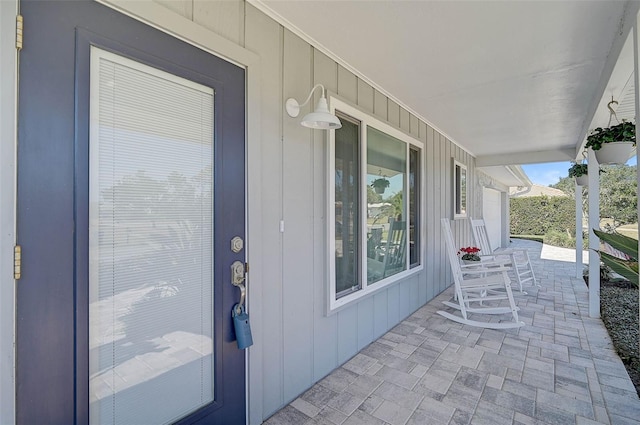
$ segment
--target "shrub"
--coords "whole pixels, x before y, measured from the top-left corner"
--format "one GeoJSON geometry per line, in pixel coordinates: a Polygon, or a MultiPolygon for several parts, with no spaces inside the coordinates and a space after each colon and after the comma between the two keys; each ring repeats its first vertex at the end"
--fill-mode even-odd
{"type": "MultiPolygon", "coordinates": [[[[609,281],[612,277],[612,269],[606,265],[604,263],[600,262],[600,280],[603,281],[609,281]]],[[[583,272],[582,272],[586,285],[589,286],[588,277],[589,279],[589,273],[590,271],[588,266],[587,266],[583,268],[583,272]]]]}
{"type": "Polygon", "coordinates": [[[549,231],[565,232],[569,231],[570,235],[575,235],[575,200],[570,197],[557,197],[540,196],[536,197],[516,198],[510,199],[510,233],[516,235],[546,235],[549,231]]]}
{"type": "Polygon", "coordinates": [[[575,248],[576,243],[575,238],[565,232],[560,232],[555,230],[551,230],[544,235],[544,243],[548,245],[567,248],[575,248]]]}

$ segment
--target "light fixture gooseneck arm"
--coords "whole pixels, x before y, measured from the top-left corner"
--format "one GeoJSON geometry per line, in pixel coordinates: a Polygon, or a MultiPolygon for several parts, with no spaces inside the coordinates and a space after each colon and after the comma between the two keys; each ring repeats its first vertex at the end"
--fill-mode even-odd
{"type": "Polygon", "coordinates": [[[323,85],[321,84],[316,84],[311,90],[308,96],[305,101],[301,104],[299,104],[299,107],[302,107],[308,104],[315,90],[319,87],[322,89],[321,96],[323,99],[325,96],[325,89],[323,85]]]}
{"type": "Polygon", "coordinates": [[[319,87],[322,89],[322,93],[321,98],[325,98],[325,87],[321,84],[316,84],[311,90],[308,96],[305,101],[301,104],[297,102],[294,98],[289,98],[286,102],[285,106],[287,112],[290,117],[297,117],[300,112],[300,108],[308,104],[315,90],[319,87]]]}

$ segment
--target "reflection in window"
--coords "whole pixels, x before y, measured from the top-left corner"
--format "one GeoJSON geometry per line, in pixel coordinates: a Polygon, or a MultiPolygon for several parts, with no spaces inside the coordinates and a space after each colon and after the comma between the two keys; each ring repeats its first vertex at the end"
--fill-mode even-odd
{"type": "Polygon", "coordinates": [[[213,275],[215,261],[213,249],[214,125],[214,90],[209,88],[92,47],[91,78],[91,114],[89,216],[89,375],[87,404],[90,423],[118,424],[171,423],[213,401],[215,376],[213,275]]]}
{"type": "Polygon", "coordinates": [[[346,295],[361,288],[359,276],[359,212],[359,144],[360,124],[341,115],[342,127],[335,131],[335,245],[335,262],[336,298],[346,295]]]}
{"type": "Polygon", "coordinates": [[[407,155],[407,144],[371,127],[367,127],[367,283],[376,282],[406,269],[406,236],[407,230],[405,208],[406,190],[405,183],[407,155]]]}
{"type": "Polygon", "coordinates": [[[466,166],[454,160],[454,218],[463,218],[467,216],[467,170],[466,166]]]}
{"type": "Polygon", "coordinates": [[[421,187],[420,183],[421,179],[420,168],[420,151],[412,147],[409,151],[409,237],[410,261],[411,268],[420,265],[420,193],[421,187]]]}

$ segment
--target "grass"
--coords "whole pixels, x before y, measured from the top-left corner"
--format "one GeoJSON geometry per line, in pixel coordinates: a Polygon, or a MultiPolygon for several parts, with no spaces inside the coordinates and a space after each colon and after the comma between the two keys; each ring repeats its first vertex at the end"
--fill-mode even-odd
{"type": "Polygon", "coordinates": [[[634,224],[630,224],[621,226],[617,228],[617,231],[623,235],[631,237],[635,239],[638,239],[638,224],[636,223],[634,224]]]}
{"type": "MultiPolygon", "coordinates": [[[[620,226],[616,229],[617,232],[626,236],[636,239],[638,239],[638,223],[634,223],[620,226]]],[[[536,241],[542,243],[546,243],[549,245],[554,245],[549,241],[545,241],[544,236],[538,235],[510,235],[511,238],[531,240],[536,241]]],[[[612,221],[609,219],[601,219],[601,228],[603,228],[608,224],[612,224],[612,221]]],[[[586,241],[585,243],[585,250],[586,248],[586,241]]]]}
{"type": "Polygon", "coordinates": [[[544,242],[544,237],[539,235],[510,235],[511,238],[520,239],[530,240],[542,243],[544,242]]]}

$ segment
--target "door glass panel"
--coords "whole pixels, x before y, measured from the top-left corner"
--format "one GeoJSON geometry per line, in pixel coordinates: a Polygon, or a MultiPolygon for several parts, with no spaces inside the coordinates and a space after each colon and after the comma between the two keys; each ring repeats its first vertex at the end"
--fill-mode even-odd
{"type": "Polygon", "coordinates": [[[92,47],[91,71],[90,206],[90,276],[89,283],[90,423],[168,423],[180,418],[213,400],[213,158],[213,90],[113,54],[92,47]]]}

